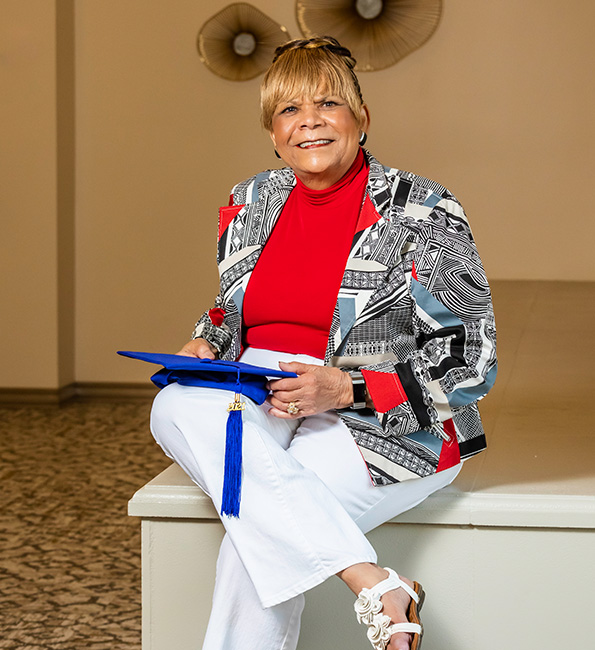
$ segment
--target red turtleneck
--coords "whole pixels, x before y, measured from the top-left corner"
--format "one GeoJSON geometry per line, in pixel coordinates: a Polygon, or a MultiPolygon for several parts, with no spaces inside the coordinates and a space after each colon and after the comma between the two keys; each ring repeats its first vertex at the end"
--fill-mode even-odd
{"type": "Polygon", "coordinates": [[[363,200],[368,176],[368,166],[361,148],[350,169],[337,183],[324,190],[310,190],[298,179],[264,248],[249,281],[243,303],[244,345],[286,352],[307,354],[319,358],[324,358],[333,312],[363,200]]]}

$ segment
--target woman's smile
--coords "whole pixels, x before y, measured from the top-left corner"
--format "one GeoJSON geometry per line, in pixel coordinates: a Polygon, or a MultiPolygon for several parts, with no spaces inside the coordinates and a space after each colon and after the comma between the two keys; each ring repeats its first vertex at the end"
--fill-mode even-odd
{"type": "Polygon", "coordinates": [[[312,141],[306,141],[296,146],[298,146],[303,149],[308,148],[320,147],[325,146],[332,143],[332,140],[322,139],[312,141]]]}

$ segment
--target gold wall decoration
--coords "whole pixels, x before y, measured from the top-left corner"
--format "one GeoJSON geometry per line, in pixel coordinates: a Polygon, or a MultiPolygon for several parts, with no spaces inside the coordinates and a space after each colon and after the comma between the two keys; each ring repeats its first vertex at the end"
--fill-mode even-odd
{"type": "Polygon", "coordinates": [[[200,29],[197,40],[197,45],[201,61],[214,73],[224,78],[235,81],[246,80],[256,77],[268,67],[272,60],[275,48],[290,39],[287,29],[279,24],[255,7],[247,3],[232,3],[211,17],[200,29]]]}
{"type": "Polygon", "coordinates": [[[434,32],[438,25],[442,9],[442,0],[297,0],[296,7],[298,24],[305,37],[322,36],[327,35],[335,37],[341,44],[349,48],[357,60],[357,70],[366,71],[379,70],[390,66],[424,44],[434,32]]]}

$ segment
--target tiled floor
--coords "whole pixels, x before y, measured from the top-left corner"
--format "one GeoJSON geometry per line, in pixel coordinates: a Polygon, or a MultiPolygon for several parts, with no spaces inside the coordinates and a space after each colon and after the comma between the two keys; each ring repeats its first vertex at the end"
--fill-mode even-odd
{"type": "MultiPolygon", "coordinates": [[[[149,402],[88,403],[74,402],[61,407],[0,407],[0,650],[140,650],[140,539],[138,519],[126,517],[126,504],[132,493],[170,463],[153,443],[148,432],[149,402]]],[[[500,374],[494,390],[481,406],[489,442],[489,450],[466,465],[456,483],[462,489],[495,493],[595,495],[595,438],[590,410],[593,388],[592,369],[594,362],[595,283],[493,282],[499,340],[500,374]]]]}

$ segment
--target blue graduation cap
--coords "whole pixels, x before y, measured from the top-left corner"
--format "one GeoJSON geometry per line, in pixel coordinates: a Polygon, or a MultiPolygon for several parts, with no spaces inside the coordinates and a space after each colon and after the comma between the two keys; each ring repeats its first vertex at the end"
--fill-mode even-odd
{"type": "Polygon", "coordinates": [[[246,405],[241,399],[241,394],[262,405],[270,391],[266,386],[269,378],[297,377],[294,373],[237,362],[196,358],[173,354],[124,351],[117,351],[120,355],[164,366],[151,377],[151,381],[160,389],[173,382],[189,386],[199,386],[233,391],[235,395],[233,402],[229,404],[226,431],[225,464],[221,514],[238,517],[240,505],[242,465],[242,412],[246,405]]]}

